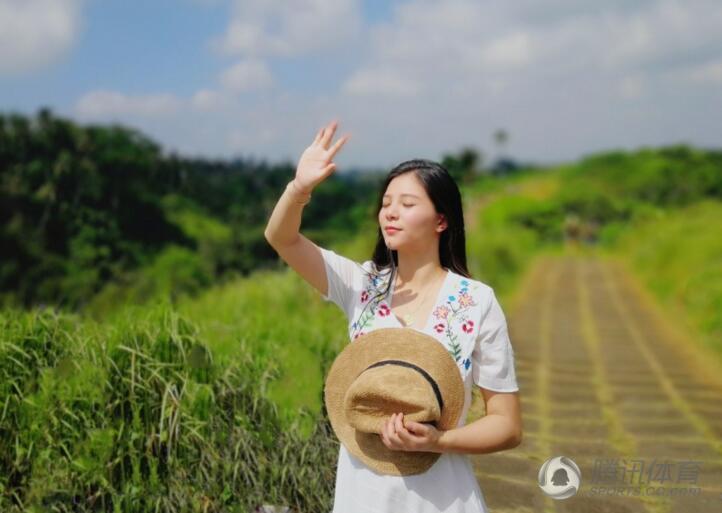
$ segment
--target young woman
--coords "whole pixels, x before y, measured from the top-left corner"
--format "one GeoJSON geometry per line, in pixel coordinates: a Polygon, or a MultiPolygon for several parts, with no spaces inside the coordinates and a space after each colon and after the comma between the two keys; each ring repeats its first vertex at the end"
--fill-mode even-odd
{"type": "Polygon", "coordinates": [[[440,432],[430,425],[404,421],[401,413],[389,417],[380,436],[387,447],[399,451],[436,451],[442,455],[426,473],[398,476],[375,473],[341,446],[339,451],[333,513],[375,512],[386,513],[484,512],[488,510],[467,455],[494,452],[518,446],[523,434],[513,352],[504,315],[491,287],[470,277],[466,263],[464,223],[460,193],[456,183],[441,165],[427,160],[410,160],[392,168],[381,188],[377,207],[378,235],[372,258],[360,264],[319,246],[299,233],[302,208],[310,199],[311,191],[336,169],[333,158],[350,136],[344,136],[331,145],[337,126],[336,121],[321,129],[300,158],[295,176],[275,206],[264,235],[285,262],[321,293],[324,300],[336,303],[348,316],[350,340],[381,327],[408,327],[433,336],[447,348],[456,361],[465,386],[465,405],[457,428],[440,432]],[[480,387],[487,415],[465,426],[473,385],[480,387]]]}

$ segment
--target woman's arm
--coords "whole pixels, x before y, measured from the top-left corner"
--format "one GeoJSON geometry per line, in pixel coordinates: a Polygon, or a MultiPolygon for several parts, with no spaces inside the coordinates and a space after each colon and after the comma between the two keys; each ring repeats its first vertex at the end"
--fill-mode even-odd
{"type": "Polygon", "coordinates": [[[264,233],[266,239],[284,261],[306,281],[325,296],[328,292],[328,283],[321,248],[299,233],[303,206],[310,201],[311,192],[314,187],[334,171],[336,165],[331,161],[348,137],[339,139],[334,146],[328,149],[337,125],[334,121],[328,126],[321,129],[312,143],[303,153],[298,165],[295,178],[289,182],[273,210],[264,233]]]}
{"type": "Polygon", "coordinates": [[[522,424],[518,392],[510,393],[495,392],[480,387],[486,404],[486,415],[481,418],[462,427],[441,432],[440,436],[437,442],[437,452],[447,452],[477,454],[490,453],[513,448],[519,445],[522,440],[522,424]]]}
{"type": "Polygon", "coordinates": [[[264,235],[269,244],[275,248],[290,245],[298,240],[303,208],[310,199],[310,193],[302,191],[295,182],[295,179],[289,182],[274,208],[265,230],[264,235]]]}
{"type": "Polygon", "coordinates": [[[380,436],[383,442],[389,449],[411,451],[446,452],[476,454],[489,453],[513,448],[519,445],[522,439],[522,424],[518,396],[518,392],[497,392],[481,388],[486,405],[486,416],[463,427],[443,431],[437,430],[433,425],[404,420],[401,413],[393,414],[384,422],[380,436]]]}

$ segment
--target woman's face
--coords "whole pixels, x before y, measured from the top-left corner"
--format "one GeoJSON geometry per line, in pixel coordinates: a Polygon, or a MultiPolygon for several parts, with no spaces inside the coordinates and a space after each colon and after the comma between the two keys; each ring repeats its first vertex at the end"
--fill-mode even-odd
{"type": "Polygon", "coordinates": [[[437,239],[442,230],[446,228],[446,223],[442,214],[437,213],[421,182],[413,171],[395,177],[389,184],[384,194],[378,219],[381,230],[387,246],[394,250],[424,249],[437,239]],[[393,226],[399,229],[390,231],[386,229],[393,226]]]}

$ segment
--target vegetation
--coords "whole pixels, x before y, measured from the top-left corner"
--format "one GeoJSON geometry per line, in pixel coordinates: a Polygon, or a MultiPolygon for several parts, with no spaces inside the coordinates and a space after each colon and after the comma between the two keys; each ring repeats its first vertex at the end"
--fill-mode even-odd
{"type": "Polygon", "coordinates": [[[719,235],[722,222],[722,202],[707,200],[694,203],[680,209],[671,210],[657,209],[648,211],[632,229],[622,231],[616,226],[611,227],[604,235],[610,251],[627,256],[636,273],[684,329],[700,335],[701,343],[722,360],[722,239],[719,235]]]}
{"type": "MultiPolygon", "coordinates": [[[[322,406],[323,376],[345,342],[345,318],[279,260],[262,236],[272,206],[293,174],[293,166],[248,162],[210,162],[163,155],[158,146],[135,131],[122,127],[78,126],[42,110],[34,121],[16,115],[0,116],[0,289],[5,305],[0,314],[0,511],[250,511],[260,503],[285,504],[299,511],[330,511],[338,447],[322,406]]],[[[502,162],[484,170],[482,156],[469,148],[442,160],[462,185],[467,217],[467,249],[471,273],[504,295],[511,291],[528,263],[542,251],[558,251],[568,242],[597,246],[628,257],[652,292],[722,357],[721,223],[722,152],[675,146],[595,154],[571,164],[545,169],[502,162]]],[[[316,242],[357,260],[369,259],[376,233],[372,211],[382,173],[333,175],[319,187],[304,213],[302,231],[316,242]]],[[[501,147],[508,134],[495,136],[501,147]]]]}
{"type": "MultiPolygon", "coordinates": [[[[247,275],[258,268],[276,266],[279,259],[263,236],[263,229],[273,204],[295,172],[290,163],[271,166],[250,161],[210,162],[163,155],[159,146],[135,130],[120,126],[79,126],[42,109],[34,120],[18,115],[0,115],[0,298],[5,305],[25,306],[52,304],[74,312],[92,306],[92,298],[105,287],[102,303],[137,300],[170,294],[194,293],[208,284],[247,275]],[[181,265],[189,268],[180,272],[172,269],[181,265]]],[[[316,201],[305,210],[304,226],[323,242],[339,237],[339,227],[344,226],[352,234],[355,219],[347,217],[358,209],[374,188],[373,181],[353,173],[347,176],[336,175],[317,190],[316,201]]]]}
{"type": "MultiPolygon", "coordinates": [[[[278,500],[304,511],[328,510],[338,446],[326,421],[314,421],[314,430],[305,438],[294,425],[287,429],[276,407],[263,393],[267,385],[278,376],[278,366],[241,345],[234,359],[219,364],[199,336],[196,328],[166,305],[109,327],[89,325],[70,315],[49,310],[26,312],[8,310],[0,314],[0,376],[1,443],[0,508],[4,512],[27,511],[251,511],[259,504],[278,500]]],[[[306,410],[299,410],[300,416],[310,416],[306,410]]]]}

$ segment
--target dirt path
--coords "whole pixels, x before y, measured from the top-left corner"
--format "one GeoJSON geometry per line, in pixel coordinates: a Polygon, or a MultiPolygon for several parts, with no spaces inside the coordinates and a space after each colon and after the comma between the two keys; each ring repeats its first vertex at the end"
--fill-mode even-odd
{"type": "Polygon", "coordinates": [[[572,256],[540,259],[528,275],[515,311],[508,315],[523,408],[525,438],[520,446],[510,451],[471,457],[491,513],[520,512],[671,512],[698,513],[722,511],[722,380],[688,351],[682,351],[680,341],[670,334],[669,324],[639,291],[639,285],[618,264],[598,258],[572,256]],[[545,497],[537,483],[538,469],[546,459],[563,454],[576,462],[582,473],[582,485],[576,496],[561,501],[545,497]],[[643,491],[650,485],[668,495],[604,496],[590,494],[593,488],[637,487],[641,475],[643,491]],[[670,496],[670,487],[701,488],[697,496],[670,496]],[[666,461],[670,480],[647,482],[650,468],[658,479],[666,461]],[[599,472],[603,467],[607,473],[606,482],[599,472]]]}

